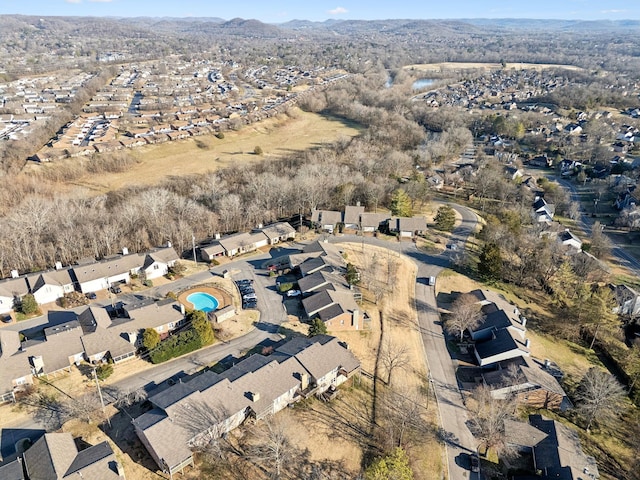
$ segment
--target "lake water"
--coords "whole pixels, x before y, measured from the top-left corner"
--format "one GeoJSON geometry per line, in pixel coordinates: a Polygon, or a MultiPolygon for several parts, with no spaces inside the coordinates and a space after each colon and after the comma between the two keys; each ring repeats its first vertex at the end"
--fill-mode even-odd
{"type": "Polygon", "coordinates": [[[431,86],[437,80],[433,79],[423,78],[424,79],[419,79],[415,81],[412,85],[412,89],[415,90],[419,90],[426,87],[431,86]]]}

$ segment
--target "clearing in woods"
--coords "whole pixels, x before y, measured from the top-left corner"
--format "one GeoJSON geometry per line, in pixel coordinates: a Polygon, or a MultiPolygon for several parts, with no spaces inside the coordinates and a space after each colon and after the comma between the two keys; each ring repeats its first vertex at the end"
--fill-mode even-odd
{"type": "MultiPolygon", "coordinates": [[[[89,174],[72,182],[75,186],[83,187],[94,193],[102,193],[136,185],[157,185],[168,177],[204,173],[227,167],[247,165],[264,160],[280,158],[293,153],[329,144],[341,138],[358,136],[360,129],[356,124],[333,117],[302,111],[295,108],[291,117],[282,115],[246,126],[239,130],[224,132],[224,139],[219,139],[213,134],[156,145],[143,146],[131,152],[139,162],[122,172],[101,174],[97,176],[89,174]],[[262,155],[254,155],[254,149],[258,145],[263,151],[262,155]]],[[[56,163],[43,166],[46,168],[56,168],[56,163]]]]}

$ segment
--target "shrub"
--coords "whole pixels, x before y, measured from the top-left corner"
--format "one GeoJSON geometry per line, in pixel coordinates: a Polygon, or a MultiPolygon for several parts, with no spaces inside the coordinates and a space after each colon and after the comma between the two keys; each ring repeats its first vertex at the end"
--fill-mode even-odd
{"type": "Polygon", "coordinates": [[[284,293],[294,288],[294,284],[291,282],[284,282],[286,283],[281,283],[278,287],[279,292],[284,293]]]}
{"type": "Polygon", "coordinates": [[[315,318],[311,323],[308,334],[309,338],[317,335],[322,335],[327,334],[327,328],[325,322],[318,318],[315,318]]]}
{"type": "Polygon", "coordinates": [[[225,137],[224,133],[223,132],[219,132],[215,135],[216,137],[216,138],[220,139],[224,139],[225,137]]]}
{"type": "Polygon", "coordinates": [[[261,156],[264,153],[262,148],[260,146],[256,146],[254,149],[254,154],[257,155],[261,156]]]}
{"type": "Polygon", "coordinates": [[[161,339],[159,334],[156,330],[152,328],[147,328],[149,329],[145,329],[143,333],[142,344],[147,350],[152,350],[160,343],[161,339]]]}
{"type": "Polygon", "coordinates": [[[187,315],[187,319],[191,324],[189,329],[172,336],[158,344],[149,354],[150,361],[155,364],[164,362],[172,358],[178,357],[199,349],[212,343],[215,339],[213,330],[205,312],[199,311],[192,311],[187,315]]]}
{"type": "Polygon", "coordinates": [[[112,375],[114,370],[113,365],[106,363],[107,364],[102,364],[97,367],[96,370],[96,374],[98,379],[100,380],[104,380],[108,378],[108,377],[112,375]]]}
{"type": "Polygon", "coordinates": [[[26,315],[30,315],[34,314],[38,312],[38,306],[37,302],[32,294],[26,294],[22,299],[21,303],[19,308],[20,312],[26,315]]]}
{"type": "Polygon", "coordinates": [[[166,293],[166,298],[170,298],[174,300],[177,300],[177,294],[175,292],[171,291],[170,291],[166,293]]]}
{"type": "Polygon", "coordinates": [[[148,279],[144,281],[143,284],[146,287],[152,287],[153,285],[153,281],[148,279]]]}

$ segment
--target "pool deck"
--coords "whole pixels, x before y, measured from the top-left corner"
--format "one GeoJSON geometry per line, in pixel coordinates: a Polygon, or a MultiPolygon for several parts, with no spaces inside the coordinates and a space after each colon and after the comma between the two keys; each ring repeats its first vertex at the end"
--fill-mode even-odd
{"type": "Polygon", "coordinates": [[[232,304],[232,298],[230,294],[221,289],[214,287],[204,286],[202,287],[195,287],[181,293],[178,297],[178,301],[184,305],[188,309],[194,310],[194,305],[186,299],[192,293],[200,292],[209,294],[215,297],[219,301],[218,310],[232,304]]]}

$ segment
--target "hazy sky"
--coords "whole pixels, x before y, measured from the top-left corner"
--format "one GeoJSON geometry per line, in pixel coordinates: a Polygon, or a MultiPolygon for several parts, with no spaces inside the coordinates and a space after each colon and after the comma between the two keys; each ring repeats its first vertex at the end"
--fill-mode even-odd
{"type": "Polygon", "coordinates": [[[252,18],[271,23],[279,23],[294,19],[321,21],[331,18],[352,19],[382,19],[399,18],[406,19],[477,18],[528,18],[551,19],[640,19],[640,1],[636,0],[412,0],[283,0],[279,1],[257,0],[0,0],[0,14],[20,14],[50,16],[54,15],[69,16],[73,15],[86,16],[220,17],[228,20],[235,17],[252,18]]]}

